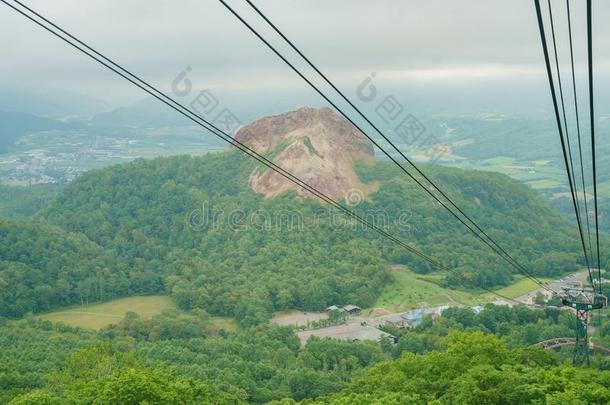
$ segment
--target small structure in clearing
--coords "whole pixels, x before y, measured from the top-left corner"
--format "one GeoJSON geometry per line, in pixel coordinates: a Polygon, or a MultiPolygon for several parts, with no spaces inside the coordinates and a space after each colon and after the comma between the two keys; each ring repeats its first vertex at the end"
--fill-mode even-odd
{"type": "Polygon", "coordinates": [[[351,305],[347,305],[342,309],[346,312],[351,315],[359,315],[362,311],[360,307],[353,305],[349,304],[351,305]]]}
{"type": "Polygon", "coordinates": [[[411,326],[416,327],[422,324],[423,320],[427,317],[431,317],[433,319],[440,317],[443,311],[450,307],[445,305],[441,306],[432,308],[423,308],[407,312],[399,315],[404,319],[410,322],[411,326]]]}
{"type": "Polygon", "coordinates": [[[387,315],[380,318],[383,323],[383,324],[392,326],[396,327],[400,329],[407,328],[412,328],[412,326],[411,321],[408,320],[402,317],[401,315],[397,314],[390,314],[392,315],[387,315]]]}

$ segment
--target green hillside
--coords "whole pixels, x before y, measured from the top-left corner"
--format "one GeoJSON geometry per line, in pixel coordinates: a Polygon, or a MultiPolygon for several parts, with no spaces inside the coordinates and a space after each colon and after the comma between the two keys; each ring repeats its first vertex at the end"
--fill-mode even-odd
{"type": "MultiPolygon", "coordinates": [[[[18,317],[30,312],[39,312],[73,304],[84,304],[95,301],[103,301],[115,297],[138,293],[144,289],[151,290],[137,276],[145,271],[135,266],[130,266],[113,252],[97,245],[82,234],[68,232],[54,225],[42,220],[15,221],[9,220],[0,220],[0,289],[0,316],[18,317]]],[[[157,280],[157,289],[162,284],[159,276],[154,274],[150,276],[157,280]]]]}
{"type": "Polygon", "coordinates": [[[32,216],[39,210],[47,206],[50,200],[62,187],[55,184],[43,184],[27,186],[9,186],[0,184],[0,218],[6,218],[10,219],[21,218],[26,218],[32,216]]]}
{"type": "MultiPolygon", "coordinates": [[[[68,232],[76,232],[83,241],[114,257],[103,266],[122,281],[122,290],[108,284],[92,282],[87,299],[116,296],[125,293],[152,294],[168,291],[182,309],[201,308],[215,315],[235,317],[243,326],[267,321],[272,312],[297,308],[317,310],[331,304],[352,303],[366,307],[373,305],[393,278],[387,264],[403,264],[419,274],[435,270],[373,233],[348,221],[316,200],[304,199],[291,194],[269,199],[252,192],[248,185],[248,176],[255,164],[234,152],[198,157],[176,157],[141,160],[85,174],[61,192],[38,216],[68,232]]],[[[530,266],[539,276],[555,275],[575,269],[578,263],[578,248],[575,235],[562,218],[532,190],[500,174],[430,167],[428,172],[471,215],[523,263],[530,266]]],[[[379,190],[353,209],[456,270],[440,279],[446,287],[502,286],[513,280],[512,270],[412,183],[387,163],[379,163],[375,167],[359,167],[361,179],[379,182],[379,190]]],[[[19,244],[9,247],[16,252],[3,261],[32,265],[18,256],[24,252],[19,244]]],[[[69,284],[69,303],[79,303],[79,282],[69,284]]]]}
{"type": "Polygon", "coordinates": [[[30,114],[5,111],[0,111],[0,122],[3,124],[0,127],[0,153],[8,152],[14,148],[14,143],[23,135],[27,133],[59,129],[69,127],[67,124],[54,120],[37,116],[30,114]]]}

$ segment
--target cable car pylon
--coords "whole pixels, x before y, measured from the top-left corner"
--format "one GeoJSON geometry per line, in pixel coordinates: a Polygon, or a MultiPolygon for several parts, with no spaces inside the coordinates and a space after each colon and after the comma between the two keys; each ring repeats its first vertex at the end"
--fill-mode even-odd
{"type": "Polygon", "coordinates": [[[576,317],[575,338],[575,342],[573,352],[573,365],[578,366],[583,365],[590,366],[589,352],[590,342],[589,340],[588,329],[593,310],[602,308],[607,305],[607,297],[601,294],[597,294],[594,289],[590,290],[565,288],[562,298],[562,304],[575,310],[576,317]]]}

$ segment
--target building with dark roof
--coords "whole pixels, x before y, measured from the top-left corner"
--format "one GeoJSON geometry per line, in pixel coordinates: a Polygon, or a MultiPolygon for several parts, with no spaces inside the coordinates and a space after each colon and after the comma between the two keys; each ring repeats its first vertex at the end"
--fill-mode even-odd
{"type": "Polygon", "coordinates": [[[359,315],[362,311],[363,310],[359,307],[351,304],[344,307],[343,306],[343,310],[351,315],[359,315]]]}

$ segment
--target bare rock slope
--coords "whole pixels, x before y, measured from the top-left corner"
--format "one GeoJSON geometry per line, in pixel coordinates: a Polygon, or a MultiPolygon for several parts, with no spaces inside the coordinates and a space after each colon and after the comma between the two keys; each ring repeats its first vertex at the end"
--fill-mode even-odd
{"type": "MultiPolygon", "coordinates": [[[[371,165],[374,161],[373,145],[365,136],[346,120],[328,108],[316,108],[303,107],[298,110],[279,115],[262,118],[240,129],[236,134],[236,138],[261,154],[271,155],[275,163],[325,194],[338,199],[346,199],[350,202],[376,190],[376,184],[364,184],[358,177],[353,165],[357,161],[371,165]]],[[[301,196],[312,197],[312,195],[271,169],[257,168],[251,173],[250,184],[254,191],[270,196],[291,190],[297,191],[301,196]]]]}

